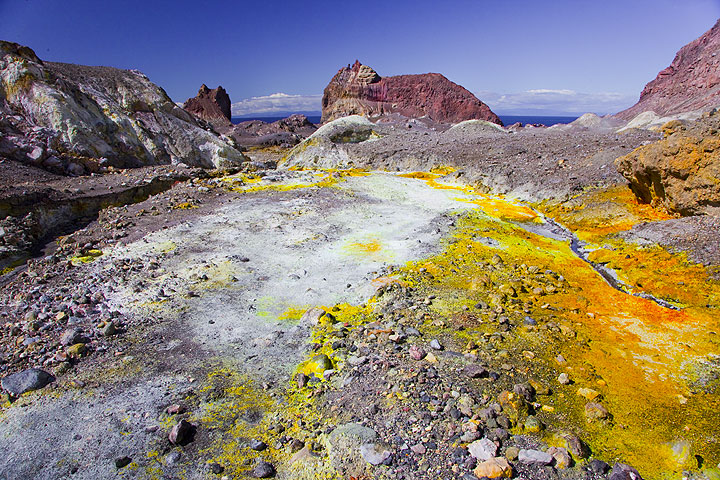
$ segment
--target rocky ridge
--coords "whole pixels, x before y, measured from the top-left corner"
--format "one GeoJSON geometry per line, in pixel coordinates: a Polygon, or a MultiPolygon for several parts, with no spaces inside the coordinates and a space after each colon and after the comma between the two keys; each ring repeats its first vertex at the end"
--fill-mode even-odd
{"type": "Polygon", "coordinates": [[[207,121],[214,125],[229,126],[231,118],[231,104],[230,97],[222,86],[210,90],[204,83],[200,88],[196,97],[191,98],[185,101],[183,105],[183,109],[202,119],[207,121]]]}
{"type": "Polygon", "coordinates": [[[662,117],[700,110],[706,111],[720,105],[720,19],[712,28],[700,37],[679,50],[670,66],[658,73],[657,77],[646,85],[641,93],[638,103],[628,109],[617,114],[618,117],[627,121],[644,112],[651,111],[662,117]]]}
{"type": "Polygon", "coordinates": [[[428,117],[436,122],[453,123],[471,119],[485,120],[501,125],[500,119],[491,111],[489,107],[464,88],[452,82],[440,74],[434,73],[380,77],[373,69],[356,61],[353,65],[341,68],[325,88],[322,103],[322,122],[328,122],[344,116],[356,114],[367,116],[376,116],[393,113],[397,113],[409,118],[428,117]]]}
{"type": "Polygon", "coordinates": [[[294,114],[286,118],[270,123],[259,120],[253,120],[241,122],[234,126],[231,134],[240,145],[247,146],[278,146],[289,147],[297,144],[312,134],[317,130],[316,126],[310,122],[306,116],[301,114],[294,114]]]}
{"type": "Polygon", "coordinates": [[[41,61],[30,48],[4,41],[0,43],[0,123],[0,155],[28,164],[67,174],[80,175],[110,167],[132,167],[178,163],[208,168],[236,165],[247,160],[228,138],[223,138],[210,129],[206,129],[191,115],[173,103],[166,93],[140,72],[106,67],[94,67],[41,61]]]}

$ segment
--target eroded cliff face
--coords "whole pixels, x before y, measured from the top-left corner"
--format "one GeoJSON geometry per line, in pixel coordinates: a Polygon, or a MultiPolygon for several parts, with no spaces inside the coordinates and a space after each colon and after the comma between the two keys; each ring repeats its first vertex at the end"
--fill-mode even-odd
{"type": "Polygon", "coordinates": [[[630,182],[630,187],[641,201],[667,209],[669,212],[686,216],[705,212],[709,208],[720,206],[720,140],[718,133],[720,129],[720,112],[714,111],[703,115],[698,121],[688,124],[678,121],[669,122],[663,126],[664,139],[638,148],[631,153],[616,160],[616,165],[621,174],[630,182]]]}
{"type": "Polygon", "coordinates": [[[210,129],[204,129],[194,117],[173,103],[166,93],[140,72],[113,68],[42,62],[30,48],[0,40],[0,155],[25,163],[59,172],[79,175],[109,166],[128,167],[177,163],[209,168],[228,166],[247,160],[229,140],[221,137],[210,129]]]}
{"type": "Polygon", "coordinates": [[[206,121],[223,126],[231,126],[231,104],[230,97],[222,86],[210,90],[204,83],[199,90],[197,96],[189,99],[184,103],[183,108],[187,111],[206,121]]]}
{"type": "Polygon", "coordinates": [[[678,51],[671,65],[659,72],[656,78],[645,86],[637,104],[618,114],[620,118],[628,120],[645,111],[652,111],[661,116],[665,116],[700,110],[710,110],[720,104],[720,19],[710,30],[678,51]]]}
{"type": "Polygon", "coordinates": [[[322,121],[326,122],[350,115],[372,116],[395,113],[412,118],[428,117],[437,122],[454,123],[471,119],[485,120],[501,125],[501,120],[491,111],[489,107],[464,88],[452,82],[440,74],[434,73],[381,77],[371,68],[356,61],[354,65],[341,68],[325,89],[322,101],[322,121]]]}

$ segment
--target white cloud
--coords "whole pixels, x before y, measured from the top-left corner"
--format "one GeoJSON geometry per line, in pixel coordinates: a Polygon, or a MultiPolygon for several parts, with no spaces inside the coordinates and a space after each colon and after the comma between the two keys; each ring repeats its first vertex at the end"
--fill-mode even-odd
{"type": "Polygon", "coordinates": [[[231,105],[231,111],[233,116],[239,116],[256,114],[270,114],[278,112],[291,112],[320,111],[322,95],[297,95],[282,93],[275,93],[264,96],[253,97],[236,102],[231,105]]]}
{"type": "Polygon", "coordinates": [[[562,115],[566,114],[571,115],[593,112],[602,115],[619,112],[634,104],[638,99],[638,95],[630,95],[611,92],[595,93],[585,93],[564,89],[534,89],[529,91],[502,94],[486,91],[476,92],[476,96],[484,102],[488,104],[495,113],[509,115],[562,115]]]}

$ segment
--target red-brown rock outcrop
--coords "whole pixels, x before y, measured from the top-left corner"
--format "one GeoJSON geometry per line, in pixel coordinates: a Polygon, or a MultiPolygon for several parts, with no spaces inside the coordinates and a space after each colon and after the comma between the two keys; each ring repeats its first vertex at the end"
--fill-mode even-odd
{"type": "Polygon", "coordinates": [[[492,112],[490,108],[466,89],[452,82],[440,74],[434,73],[381,77],[371,68],[356,61],[354,65],[341,68],[325,89],[322,101],[322,121],[327,122],[345,116],[356,114],[371,116],[395,113],[412,118],[428,117],[436,122],[453,123],[471,119],[485,120],[502,125],[501,119],[492,112]]]}
{"type": "Polygon", "coordinates": [[[230,124],[231,114],[231,102],[229,96],[221,85],[214,89],[209,89],[204,83],[199,90],[197,96],[189,99],[184,103],[183,108],[187,111],[202,119],[212,123],[218,122],[224,125],[230,124]]]}
{"type": "Polygon", "coordinates": [[[680,49],[670,66],[658,73],[657,77],[645,86],[637,104],[617,114],[620,118],[628,120],[645,111],[652,111],[661,116],[665,116],[700,110],[710,110],[720,104],[720,19],[716,24],[702,36],[680,49]]]}

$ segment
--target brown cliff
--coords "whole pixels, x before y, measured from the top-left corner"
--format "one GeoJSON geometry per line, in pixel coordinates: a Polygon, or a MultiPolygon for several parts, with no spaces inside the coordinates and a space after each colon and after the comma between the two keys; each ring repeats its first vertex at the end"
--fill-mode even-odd
{"type": "Polygon", "coordinates": [[[661,116],[665,116],[700,110],[710,110],[720,104],[720,19],[716,24],[702,36],[680,49],[670,66],[660,72],[655,79],[646,85],[641,94],[638,103],[628,109],[617,114],[620,118],[628,120],[645,111],[652,111],[661,116]]]}
{"type": "Polygon", "coordinates": [[[501,125],[501,120],[481,101],[466,89],[452,82],[440,74],[434,73],[381,77],[371,68],[356,61],[354,65],[341,68],[325,89],[322,101],[322,121],[327,122],[345,116],[356,114],[372,116],[395,113],[412,118],[428,117],[436,122],[453,123],[471,119],[485,120],[501,125]]]}
{"type": "Polygon", "coordinates": [[[229,125],[231,117],[231,102],[229,96],[221,85],[214,89],[209,89],[204,83],[199,90],[197,96],[189,99],[184,103],[183,108],[187,111],[202,119],[212,123],[218,123],[222,125],[229,125]]]}

